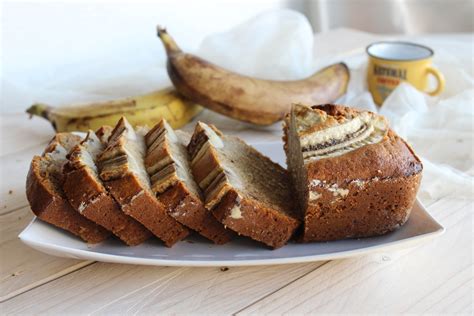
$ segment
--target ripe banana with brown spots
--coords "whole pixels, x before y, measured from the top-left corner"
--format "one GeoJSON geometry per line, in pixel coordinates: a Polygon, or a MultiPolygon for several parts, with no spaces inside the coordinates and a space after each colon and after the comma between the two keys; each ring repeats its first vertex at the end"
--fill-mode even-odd
{"type": "Polygon", "coordinates": [[[238,74],[222,68],[194,55],[183,52],[165,29],[158,26],[157,33],[163,44],[167,54],[167,68],[169,76],[175,87],[180,93],[192,100],[216,112],[244,121],[260,125],[268,125],[281,120],[290,109],[293,103],[314,104],[330,103],[334,101],[345,93],[349,80],[349,70],[343,62],[329,66],[304,79],[292,81],[279,81],[258,79],[238,74]]]}

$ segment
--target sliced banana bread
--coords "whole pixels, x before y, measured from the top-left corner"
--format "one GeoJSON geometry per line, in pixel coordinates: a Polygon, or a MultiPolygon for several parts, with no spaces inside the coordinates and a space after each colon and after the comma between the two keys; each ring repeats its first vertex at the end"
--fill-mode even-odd
{"type": "Polygon", "coordinates": [[[237,138],[224,135],[214,127],[199,122],[196,127],[190,143],[187,148],[191,159],[191,167],[195,179],[205,196],[205,206],[212,211],[215,217],[227,227],[240,234],[261,242],[273,248],[281,247],[289,240],[300,223],[293,211],[293,201],[286,170],[263,155],[253,148],[237,138]]]}
{"type": "Polygon", "coordinates": [[[387,121],[383,117],[367,111],[360,111],[343,106],[331,105],[314,106],[294,105],[290,114],[286,116],[284,126],[284,137],[287,162],[304,220],[304,225],[301,237],[302,241],[323,241],[379,235],[391,231],[404,224],[409,217],[421,179],[422,164],[411,148],[389,128],[387,121]]]}
{"type": "Polygon", "coordinates": [[[141,223],[155,235],[163,241],[165,245],[169,247],[189,234],[189,230],[178,222],[167,213],[163,204],[159,202],[151,189],[151,185],[149,177],[145,169],[144,160],[146,149],[144,138],[145,131],[143,130],[136,132],[125,118],[121,118],[110,135],[107,147],[98,158],[99,173],[102,180],[109,191],[121,206],[123,211],[134,218],[141,223]]]}
{"type": "Polygon", "coordinates": [[[63,177],[62,167],[67,161],[66,156],[70,149],[79,143],[81,137],[68,133],[58,133],[49,143],[42,156],[35,156],[32,160],[27,178],[26,187],[26,194],[32,210],[35,215],[42,220],[62,229],[66,230],[79,237],[89,243],[98,243],[106,239],[110,234],[107,230],[89,220],[74,210],[68,202],[62,189],[63,177]]]}
{"type": "Polygon", "coordinates": [[[192,229],[217,244],[223,244],[231,240],[233,232],[224,228],[224,225],[219,222],[204,206],[202,199],[202,194],[191,173],[189,160],[186,145],[189,143],[190,135],[184,132],[178,131],[175,132],[163,118],[159,123],[150,130],[145,137],[145,141],[147,146],[147,152],[145,160],[145,165],[151,180],[151,188],[158,198],[165,206],[169,215],[170,215],[182,224],[192,229]]]}
{"type": "MultiPolygon", "coordinates": [[[[109,193],[99,178],[98,171],[96,165],[98,155],[104,150],[104,146],[94,132],[89,131],[87,135],[83,141],[72,149],[68,156],[68,161],[64,168],[65,180],[63,186],[64,192],[74,209],[84,216],[112,232],[129,246],[138,245],[150,237],[152,233],[136,220],[122,212],[119,205],[109,193]]],[[[104,127],[101,131],[105,131],[104,127]]]]}
{"type": "Polygon", "coordinates": [[[107,145],[109,137],[110,137],[113,130],[113,127],[109,126],[101,126],[95,133],[96,135],[99,139],[101,143],[105,146],[107,145]]]}

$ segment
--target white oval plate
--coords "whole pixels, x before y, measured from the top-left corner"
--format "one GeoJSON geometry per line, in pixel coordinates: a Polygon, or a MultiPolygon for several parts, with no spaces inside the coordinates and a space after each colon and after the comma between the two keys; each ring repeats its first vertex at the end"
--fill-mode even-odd
{"type": "MultiPolygon", "coordinates": [[[[414,246],[440,235],[444,232],[444,228],[429,215],[421,203],[417,201],[406,224],[394,232],[378,237],[305,244],[291,243],[277,250],[271,250],[254,241],[244,238],[240,238],[225,245],[218,246],[198,236],[194,235],[178,243],[171,248],[166,248],[156,238],[134,247],[128,247],[119,241],[112,238],[100,244],[94,245],[88,245],[75,236],[41,221],[36,218],[22,231],[19,237],[24,243],[40,251],[57,256],[98,261],[132,264],[168,266],[236,266],[282,264],[336,259],[362,255],[379,251],[386,251],[414,246]]],[[[283,152],[281,143],[254,144],[255,147],[280,164],[285,165],[285,156],[283,152]]]]}

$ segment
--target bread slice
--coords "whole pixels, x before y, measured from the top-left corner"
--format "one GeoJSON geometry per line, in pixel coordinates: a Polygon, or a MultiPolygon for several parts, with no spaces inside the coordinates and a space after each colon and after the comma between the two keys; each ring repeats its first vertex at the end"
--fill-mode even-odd
{"type": "Polygon", "coordinates": [[[184,132],[178,131],[175,132],[163,118],[159,123],[152,128],[145,136],[145,140],[147,147],[147,152],[145,160],[145,165],[151,180],[151,188],[158,198],[164,205],[169,215],[170,215],[180,223],[192,229],[217,244],[223,244],[231,240],[233,232],[224,228],[224,225],[219,222],[204,206],[202,199],[202,194],[191,173],[189,159],[186,146],[189,143],[190,135],[184,132]]]}
{"type": "Polygon", "coordinates": [[[26,183],[26,194],[32,210],[35,215],[42,220],[72,233],[89,243],[99,243],[106,239],[110,234],[107,230],[87,219],[73,209],[67,200],[62,188],[63,176],[62,169],[66,159],[67,152],[80,141],[80,137],[69,133],[58,133],[49,143],[42,156],[35,156],[31,163],[26,183]]]}
{"type": "Polygon", "coordinates": [[[98,158],[99,171],[100,177],[109,191],[115,199],[122,207],[123,212],[131,216],[142,224],[163,241],[166,246],[170,247],[178,241],[183,239],[189,234],[189,230],[167,214],[164,205],[158,201],[150,186],[150,180],[144,166],[144,160],[146,149],[144,138],[145,131],[135,131],[125,118],[121,118],[110,135],[107,147],[98,158]]]}
{"type": "MultiPolygon", "coordinates": [[[[128,245],[131,246],[137,245],[143,242],[151,236],[151,232],[136,220],[122,212],[119,205],[109,193],[99,178],[96,163],[98,155],[104,150],[104,146],[94,132],[89,131],[84,140],[79,144],[73,147],[68,156],[68,162],[64,167],[65,180],[63,186],[64,192],[74,209],[87,218],[100,225],[110,231],[128,245]]],[[[101,131],[106,131],[104,127],[101,131]]],[[[99,133],[101,137],[105,136],[99,133]]]]}
{"type": "Polygon", "coordinates": [[[95,134],[100,141],[104,146],[107,146],[108,141],[112,133],[113,129],[113,127],[109,126],[101,126],[95,133],[95,134]]]}
{"type": "Polygon", "coordinates": [[[239,139],[234,137],[225,136],[214,127],[198,121],[188,149],[191,160],[191,167],[195,179],[205,196],[205,207],[212,210],[215,217],[227,227],[240,234],[261,242],[273,248],[281,247],[289,240],[299,225],[299,221],[294,213],[289,180],[286,170],[239,139]]]}
{"type": "Polygon", "coordinates": [[[360,111],[343,106],[331,105],[314,106],[294,105],[289,115],[285,118],[284,137],[288,168],[290,171],[304,221],[304,226],[301,237],[302,241],[323,241],[380,235],[391,231],[404,224],[408,218],[416,197],[421,178],[422,164],[411,148],[389,128],[388,123],[383,117],[367,111],[360,111]]]}

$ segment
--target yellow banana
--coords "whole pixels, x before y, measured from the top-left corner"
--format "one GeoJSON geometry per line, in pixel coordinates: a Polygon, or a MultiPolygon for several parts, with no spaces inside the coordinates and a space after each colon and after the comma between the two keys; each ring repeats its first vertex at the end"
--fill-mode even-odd
{"type": "Polygon", "coordinates": [[[75,105],[60,107],[53,107],[39,103],[32,105],[26,112],[32,115],[40,116],[50,121],[56,132],[84,131],[95,130],[104,125],[109,125],[114,126],[119,119],[124,115],[133,126],[154,126],[161,118],[165,118],[173,128],[179,128],[187,123],[203,109],[200,106],[186,99],[180,95],[172,88],[162,90],[139,96],[109,101],[75,105]]]}

